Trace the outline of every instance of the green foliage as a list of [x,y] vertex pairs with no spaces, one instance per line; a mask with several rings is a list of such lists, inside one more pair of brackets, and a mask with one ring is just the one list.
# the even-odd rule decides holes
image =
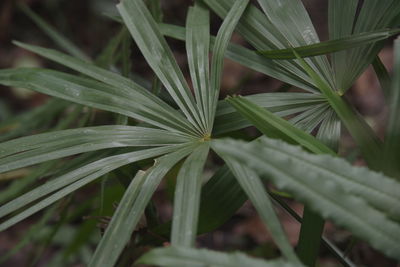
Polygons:
[[[297,255],[287,239],[274,208],[275,203],[287,209],[262,181],[268,181],[306,206],[301,244],[309,237],[319,241],[325,218],[329,219],[388,256],[399,260],[400,213],[399,152],[399,123],[395,116],[399,112],[400,60],[400,41],[396,41],[395,70],[391,86],[389,75],[377,57],[385,39],[400,32],[395,28],[400,5],[398,1],[329,1],[329,41],[321,43],[301,0],[258,1],[262,11],[247,0],[197,0],[188,12],[185,28],[163,23],[160,1],[125,0],[116,5],[122,19],[116,18],[123,25],[96,60],[91,60],[47,23],[24,5],[21,9],[69,55],[50,49],[14,42],[19,46],[79,73],[75,74],[39,68],[0,69],[0,85],[26,88],[57,98],[29,113],[8,119],[0,124],[0,130],[6,133],[0,137],[0,173],[7,173],[23,168],[29,175],[11,184],[0,198],[1,202],[9,201],[0,207],[0,232],[5,230],[28,217],[56,203],[61,206],[63,199],[80,189],[101,179],[101,193],[88,197],[88,206],[95,200],[101,202],[100,215],[111,214],[100,241],[91,239],[96,228],[93,222],[82,224],[54,262],[67,262],[68,257],[78,251],[89,250],[92,255],[86,262],[89,266],[124,266],[133,264],[131,257],[139,258],[138,263],[166,266],[301,266],[300,259],[309,266],[314,265],[318,254],[318,244],[308,251],[300,249]],[[209,232],[223,225],[247,199],[251,201],[282,254],[282,259],[264,260],[251,258],[239,253],[229,254],[193,248],[198,234]],[[362,117],[342,96],[372,62],[386,91],[390,113],[384,141],[380,140]],[[305,91],[298,92],[263,93],[254,95],[229,97],[224,101],[218,101],[225,57]],[[152,212],[151,198],[164,177],[176,172],[173,218],[171,222],[160,224]],[[146,89],[131,72],[129,33],[156,76],[151,90]],[[342,124],[354,138],[369,167],[355,167],[337,155]],[[163,35],[185,41],[192,91]],[[115,125],[91,126],[87,115],[78,120],[84,106],[117,114]],[[202,176],[211,149],[226,162],[205,184]],[[172,241],[170,247],[153,249],[144,255],[129,255],[126,246],[153,246],[161,243],[150,234]],[[235,131],[253,125],[265,136],[251,142],[234,140]],[[210,9],[224,19],[216,37],[210,35]],[[45,243],[49,243],[64,224],[87,210],[83,209],[68,217],[66,210],[59,225],[53,228]],[[232,35],[236,30],[254,47],[255,51],[229,42]],[[344,265],[352,265],[325,237],[324,242]],[[52,206],[33,230],[44,225],[57,206]],[[144,217],[148,222],[149,233],[138,232],[140,222]],[[170,97],[171,103],[162,97],[161,83]],[[34,130],[44,128],[50,131],[31,135]],[[70,102],[76,103],[69,113],[65,111]],[[31,188],[40,177],[47,181]],[[48,127],[55,118],[60,122],[53,128]],[[111,66],[117,67],[122,75],[110,70]],[[76,119],[78,128],[68,130]],[[90,244],[98,245],[93,255]],[[356,19],[356,9],[360,3],[360,13]],[[114,212],[111,202],[119,202]],[[64,120],[59,118],[63,112],[68,114]],[[220,134],[231,139],[219,139]]]
[[228,254],[206,250],[204,249],[199,250],[187,248],[173,247],[167,248],[155,249],[139,259],[138,263],[153,264],[160,266],[200,266],[204,265],[220,267],[231,266],[236,267],[243,266],[266,267],[283,266],[281,267],[302,266],[298,264],[292,264],[283,260],[277,260],[266,262],[252,258],[240,253]]

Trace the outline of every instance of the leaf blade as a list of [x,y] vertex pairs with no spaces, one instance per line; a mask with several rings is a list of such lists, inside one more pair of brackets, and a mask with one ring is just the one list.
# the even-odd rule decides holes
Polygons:
[[220,88],[221,78],[223,70],[224,58],[225,53],[229,44],[229,41],[235,28],[244,12],[250,0],[239,0],[234,3],[227,14],[217,34],[213,48],[213,55],[211,65],[211,73],[210,80],[211,92],[209,92],[210,117],[209,119],[212,126],[214,121],[217,105]]
[[190,7],[188,13],[186,24],[186,48],[189,68],[197,105],[202,116],[201,118],[207,130],[211,129],[210,128],[209,114],[210,110],[208,99],[210,92],[209,55],[208,57],[210,41],[210,22],[209,13],[207,9],[196,1],[194,7]]
[[259,107],[250,101],[242,97],[231,97],[226,100],[235,107],[239,113],[245,117],[250,121],[262,132],[267,135],[278,136],[292,142],[300,144],[304,147],[313,152],[319,154],[329,154],[334,155],[335,153],[312,136],[296,128],[284,119],[280,118],[268,111]]
[[180,148],[174,146],[170,147],[166,147],[149,149],[122,154],[101,159],[69,172],[38,187],[11,201],[5,204],[0,207],[0,218],[1,218],[27,205],[48,195],[50,195],[22,212],[0,224],[1,231],[20,221],[60,199],[66,195],[72,192],[103,175],[115,169],[130,163],[175,151],[175,150]]
[[[368,241],[374,247],[380,250],[390,257],[399,258],[400,247],[394,237],[394,233],[400,233],[400,225],[389,219],[386,215],[387,208],[392,206],[380,202],[381,197],[391,196],[385,200],[399,202],[398,193],[400,189],[400,184],[389,178],[377,173],[370,171],[365,168],[354,168],[344,160],[326,155],[312,155],[292,146],[263,136],[260,141],[249,144],[237,141],[216,141],[212,143],[214,149],[248,165],[260,174],[272,180],[279,189],[286,190],[291,193],[325,218],[333,221],[349,229],[356,235]],[[305,158],[321,166],[322,174],[316,169],[305,163]],[[379,192],[372,194],[376,189],[376,184],[380,184],[379,190],[384,190],[383,194]],[[389,212],[398,218],[398,210],[393,209]],[[372,207],[377,205],[377,201],[384,205],[378,210]],[[301,163],[296,161],[302,157]],[[284,155],[279,152],[285,150]],[[356,182],[361,178],[361,183]],[[302,175],[303,170],[306,174]],[[338,194],[342,197],[337,198]]]
[[167,90],[186,117],[199,132],[200,134],[204,132],[204,125],[201,124],[200,115],[188,85],[165,40],[160,33],[157,25],[147,8],[141,0],[123,0],[117,7],[128,29],[148,63],[163,83]]
[[378,30],[370,32],[365,32],[341,38],[318,43],[299,47],[295,47],[287,49],[272,50],[264,51],[258,51],[258,53],[268,58],[273,59],[294,59],[297,57],[293,52],[293,50],[297,52],[301,58],[312,57],[327,54],[350,49],[384,40],[390,37],[390,36],[398,34],[400,31],[398,30],[386,30]]
[[293,262],[300,262],[288,240],[286,235],[274,210],[270,199],[259,176],[252,170],[240,163],[227,156],[221,155],[230,169],[236,177],[239,183],[255,207],[266,227],[269,229],[272,236],[277,245],[281,250],[284,256],[289,260]]
[[114,125],[116,126],[103,126],[79,128],[70,130],[55,131],[16,139],[6,142],[0,144],[0,173],[20,168],[29,166],[46,161],[69,156],[76,154],[110,148],[137,146],[161,146],[189,142],[192,140],[181,135],[162,130],[140,127]]
[[149,123],[158,127],[177,132],[178,131],[193,134],[193,130],[184,118],[180,119],[181,115],[175,109],[166,110],[156,103],[150,103],[148,98],[142,94],[138,94],[130,89],[124,91],[117,87],[107,85],[88,78],[80,77],[69,74],[43,69],[22,69],[6,69],[0,70],[0,83],[7,86],[17,86],[29,89],[81,104],[129,116]]
[[164,116],[175,123],[186,129],[186,132],[193,132],[192,127],[182,115],[160,99],[135,82],[118,74],[96,66],[92,64],[79,59],[75,58],[54,50],[26,44],[15,41],[13,43],[25,49],[33,52],[43,57],[58,63],[81,73],[103,83],[103,87],[109,86],[112,88],[117,88],[119,89],[112,92],[114,93],[136,102],[149,108],[158,114],[159,118]]
[[[118,208],[92,258],[88,266],[114,266],[119,256],[129,239],[145,209],[146,206],[161,180],[176,163],[195,149],[198,144],[192,144],[179,150],[164,156],[156,160],[155,165],[148,170],[141,178],[138,182],[133,180],[125,194],[121,203],[123,205]],[[140,187],[136,188],[138,183],[142,183]]]
[[200,197],[202,185],[202,174],[209,150],[209,141],[199,147],[190,154],[183,164],[178,174],[175,190],[174,198],[173,215],[171,235],[171,243],[173,246],[192,247],[194,244],[197,232],[200,202]]

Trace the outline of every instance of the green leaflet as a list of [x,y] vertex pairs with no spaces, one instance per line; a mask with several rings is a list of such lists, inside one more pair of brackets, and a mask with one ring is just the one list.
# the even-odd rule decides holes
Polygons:
[[140,219],[149,201],[162,179],[173,166],[192,151],[200,144],[195,143],[185,147],[157,159],[156,160],[154,166],[149,169],[145,172],[140,172],[133,180],[127,190],[104,235],[93,256],[89,265],[90,267],[97,266],[105,267],[110,266],[114,266],[119,256],[126,244],[129,240],[131,235]]
[[193,247],[197,233],[197,229],[200,203],[200,197],[202,185],[202,176],[203,170],[209,151],[209,141],[200,146],[190,154],[183,164],[178,174],[175,189],[172,226],[171,235],[171,244],[176,246]]
[[[201,194],[198,228],[197,234],[200,234],[212,231],[227,221],[243,204],[247,199],[247,197],[231,172],[227,166],[222,166],[204,185]],[[167,238],[170,233],[171,223],[166,223],[155,227],[152,231]],[[145,244],[153,236],[149,236],[144,241]]]
[[197,106],[202,116],[203,122],[207,129],[207,133],[211,131],[210,116],[209,114],[211,110],[210,103],[208,98],[212,91],[210,85],[209,61],[210,29],[209,12],[203,5],[199,5],[197,1],[194,6],[189,8],[186,24],[186,34],[185,38],[186,42],[186,48],[189,68],[193,86]]
[[260,267],[292,267],[296,266],[299,267],[303,265],[296,263],[294,264],[284,260],[279,259],[277,260],[265,261],[244,255],[246,254],[238,253],[224,253],[212,251],[204,249],[196,249],[176,247],[167,247],[152,250],[140,258],[137,262],[139,264],[151,264],[159,266],[172,266],[181,267],[185,266],[190,267],[204,266],[227,267],[241,267],[245,266]]
[[146,147],[153,146],[162,146],[188,142],[192,140],[179,134],[168,132],[164,130],[129,126],[116,126],[103,126],[82,128],[45,133],[16,139],[6,142],[0,144],[0,173],[32,165],[39,163],[64,157],[85,152],[93,151],[101,149],[134,146]]
[[[294,32],[293,35],[296,35],[296,42],[291,44],[293,46],[300,46],[319,41],[317,35],[313,33],[313,25],[306,21],[289,21],[288,6],[291,12],[300,6],[303,9],[298,12],[302,18],[309,16],[304,12],[301,1],[286,0],[279,2],[285,5],[281,11],[275,10],[285,14],[275,15],[273,11],[279,6],[277,2],[272,2],[268,1],[265,3],[272,6],[267,8],[269,13],[266,15],[253,5],[249,5],[241,19],[237,27],[237,31],[258,51],[273,49],[280,49],[287,48],[290,41],[294,41],[292,37],[288,34],[284,35],[282,31],[288,31],[281,27],[292,27]],[[271,61],[268,65],[272,67],[269,72],[272,77],[276,77],[277,70],[284,69],[286,74],[281,75],[296,80],[298,84],[303,84],[299,87],[310,91],[314,91],[312,83],[304,72],[299,64],[293,60],[275,61]],[[225,17],[228,9],[236,1],[232,0],[202,0],[216,13],[221,17]],[[327,80],[330,80],[330,72],[326,59],[319,57],[316,59],[308,59],[308,62],[313,65],[315,71]],[[307,27],[301,30],[306,32],[307,41],[304,40],[300,27]],[[278,18],[272,22],[269,17],[271,15]],[[279,20],[287,20],[279,22],[284,24],[274,24]],[[297,20],[298,14],[292,17]],[[260,5],[266,4],[259,0]],[[294,5],[293,9],[290,5]],[[293,23],[297,26],[293,27]]]
[[[276,115],[281,117],[294,115],[298,113],[306,111],[325,103],[326,104],[326,100],[321,94],[301,93],[262,93],[253,95],[243,96],[247,99],[262,107],[266,108]],[[251,126],[251,123],[237,112],[234,107],[227,102],[222,100],[218,104],[215,121],[214,130],[213,134],[217,135],[230,132],[231,131]],[[306,121],[309,118],[305,118]],[[300,124],[295,126],[301,126]],[[293,119],[297,117],[296,115]]]
[[205,134],[205,125],[203,125],[200,118],[200,114],[189,87],[182,74],[177,63],[173,57],[172,53],[168,45],[158,29],[157,25],[149,11],[141,0],[123,0],[117,7],[125,23],[131,34],[146,60],[170,94],[187,118],[196,129],[199,135]]
[[378,30],[370,32],[365,32],[333,40],[322,42],[315,44],[305,46],[286,49],[263,51],[259,51],[257,52],[268,58],[273,59],[294,59],[297,57],[293,52],[293,50],[297,52],[302,58],[328,54],[343,50],[347,50],[353,48],[377,42],[388,38],[391,36],[398,34],[400,30],[394,30],[387,29],[383,30]]
[[247,144],[243,142],[230,140],[213,141],[212,146],[219,154],[224,154],[246,164],[250,168],[271,180],[279,189],[287,191],[325,218],[349,229],[357,236],[369,242],[371,246],[375,247],[391,257],[399,259],[400,247],[396,238],[400,233],[400,225],[387,217],[387,213],[398,219],[400,202],[399,196],[400,184],[389,178],[364,168],[353,167],[344,160],[327,155],[314,155],[307,153],[296,147],[262,136],[258,141]]
[[[145,113],[151,113],[150,117],[157,117],[164,121],[170,121],[169,125],[177,125],[173,127],[183,129],[184,132],[195,133],[192,127],[182,115],[157,97],[135,82],[118,74],[96,66],[92,64],[76,58],[67,55],[54,50],[39,47],[25,44],[18,42],[13,42],[23,48],[38,54],[46,58],[72,69],[101,82],[96,84],[93,80],[86,79],[86,83],[93,89],[102,90],[118,96],[122,97],[126,100],[134,101],[140,108],[145,110]],[[3,79],[7,83],[9,79],[17,79],[21,81],[25,79],[29,82],[29,78],[34,79],[34,75],[27,70],[22,69],[20,74],[18,70],[12,71],[4,70],[0,71],[0,83]],[[78,100],[75,96],[68,101]],[[60,74],[65,78],[68,74]],[[30,89],[34,85],[30,84],[28,88]],[[39,73],[45,75],[45,71]],[[23,83],[18,86],[26,85]],[[83,77],[78,79],[82,81]],[[71,79],[72,76],[67,76]]]
[[268,136],[285,140],[291,143],[299,144],[311,151],[317,154],[328,154],[335,155],[335,153],[312,136],[298,129],[285,120],[258,106],[243,97],[231,97],[226,100],[235,107],[238,112],[250,121],[263,133]]
[[172,109],[173,111],[164,110],[156,103],[151,103],[151,100],[144,95],[137,92],[131,89],[124,90],[119,87],[109,85],[90,79],[50,70],[42,69],[6,69],[0,70],[0,84],[11,86],[18,86],[33,90],[67,100],[73,102],[105,110],[114,112],[142,120],[151,124],[168,130],[194,134],[193,131],[189,125],[184,125],[188,122],[183,118],[181,119],[178,112]]
[[[390,28],[397,26],[394,22],[400,8],[400,2],[396,0],[378,1],[371,0],[363,1],[357,19],[355,16],[358,1],[353,0],[349,1],[338,0],[334,1],[330,0],[329,15],[329,21],[330,35],[335,37],[334,39],[348,36],[351,34],[357,34]],[[382,42],[378,42],[356,48],[350,50],[337,53],[333,58],[333,67],[335,72],[336,88],[343,94],[373,61],[377,54],[382,49],[384,44]],[[348,25],[354,26],[354,28]]]
[[248,4],[250,0],[238,0],[232,5],[221,26],[216,37],[215,42],[213,48],[213,55],[211,65],[211,73],[210,77],[211,79],[210,84],[211,88],[210,93],[208,96],[210,104],[210,120],[212,125],[214,121],[217,105],[220,88],[221,78],[223,69],[224,57],[226,51],[229,44],[229,41],[233,32]]
[[[299,72],[280,66],[281,65],[289,65],[284,61],[278,61],[278,62],[268,59],[254,51],[232,43],[229,43],[225,56],[230,59],[242,65],[259,72],[293,85],[311,92],[317,92],[311,80],[304,73],[300,76]],[[168,24],[160,24],[160,30],[165,35],[183,41],[185,40],[185,29],[179,26]],[[215,42],[215,37],[211,36],[210,48],[212,48]],[[247,9],[244,14],[253,10],[250,5]],[[237,29],[240,29],[240,23]]]
[[225,161],[234,175],[235,175],[239,183],[253,204],[260,215],[264,223],[269,230],[273,238],[277,245],[281,250],[284,256],[289,260],[293,262],[300,262],[287,238],[285,233],[275,212],[270,199],[259,176],[255,172],[244,165],[228,156],[222,155],[222,157]]
[[[122,166],[141,160],[161,155],[167,153],[175,151],[183,146],[181,145],[174,146],[148,149],[122,154],[101,159],[69,172],[46,183],[36,188],[13,200],[0,207],[0,218],[1,218],[30,204],[34,203],[33,205],[2,223],[0,225],[0,232],[40,210],[50,205],[56,201],[107,173]],[[34,202],[37,200],[41,200],[36,203]]]

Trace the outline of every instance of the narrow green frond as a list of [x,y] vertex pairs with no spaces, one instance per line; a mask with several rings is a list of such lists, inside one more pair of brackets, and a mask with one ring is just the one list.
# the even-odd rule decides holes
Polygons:
[[190,89],[167,43],[161,34],[155,21],[142,0],[123,0],[117,7],[125,23],[131,34],[146,60],[163,84],[176,103],[180,108],[187,118],[197,130],[200,135],[205,133],[205,126],[201,124],[200,114]]
[[[301,46],[319,42],[318,37],[301,2],[297,0],[282,0],[280,1],[258,1],[266,13],[266,15],[253,5],[249,5],[241,19],[238,25],[237,30],[243,37],[259,51],[275,49],[283,49],[292,46]],[[284,61],[274,61],[275,67],[272,69],[284,69],[297,79],[300,83],[300,80],[309,81],[306,74],[295,60],[286,60]],[[313,67],[313,69],[331,85],[333,84],[331,71],[327,58],[319,56],[320,57],[306,59]],[[229,8],[236,0],[202,0],[221,17],[225,17]]]
[[21,212],[0,224],[0,231],[4,230],[16,223],[22,220],[46,207],[58,200],[107,173],[122,166],[141,160],[172,152],[177,150],[183,145],[177,145],[173,146],[148,149],[122,154],[101,159],[79,168],[67,173],[44,184],[30,191],[0,207],[0,218],[1,218],[26,206],[34,202],[34,204]]
[[[247,199],[247,197],[233,175],[229,170],[229,169],[226,165],[222,167],[206,182],[201,191],[201,199],[198,222],[198,229],[197,234],[203,234],[214,230],[230,219],[235,212],[244,204]],[[155,227],[150,231],[166,238],[170,237],[171,222],[168,222]],[[148,237],[144,239],[144,243],[155,238],[150,234]]]
[[[396,0],[377,1],[370,0],[366,1],[363,1],[356,21],[354,27],[353,34],[357,34],[381,29],[397,27],[394,23],[399,14],[400,6],[400,1]],[[347,51],[341,55],[342,60],[335,70],[338,71],[337,78],[337,88],[344,92],[348,89],[367,67],[373,62],[379,51],[383,48],[384,44],[383,42],[378,42],[376,43],[364,46]],[[348,4],[348,1],[338,1],[338,5],[342,5],[341,10],[346,9],[354,9],[354,6]],[[337,20],[342,20],[343,13],[336,12]],[[346,27],[351,28],[347,24]],[[349,12],[355,12],[354,10]]]
[[175,164],[195,149],[198,144],[192,144],[155,160],[154,166],[149,169],[144,173],[140,173],[133,180],[124,195],[104,235],[93,256],[89,265],[91,267],[97,266],[100,267],[113,267],[117,261],[120,254],[129,240],[139,221],[142,216],[147,205],[162,179]]
[[[83,74],[101,82],[104,83],[102,87],[107,89],[107,85],[111,88],[112,94],[117,94],[133,101],[137,101],[140,105],[148,107],[153,113],[157,113],[159,117],[165,117],[166,120],[174,121],[174,124],[178,124],[181,129],[185,128],[184,132],[193,132],[193,128],[182,115],[182,114],[175,110],[163,101],[141,86],[129,79],[118,74],[96,66],[92,64],[79,59],[75,58],[54,50],[26,44],[18,42],[14,42],[16,45],[40,55],[45,58],[49,59]],[[0,72],[0,81],[3,79]],[[23,80],[24,76],[19,80]]]
[[221,155],[224,160],[232,172],[236,177],[238,181],[256,209],[262,220],[272,236],[277,245],[287,259],[293,262],[300,262],[288,240],[280,222],[275,212],[270,199],[258,174],[244,165],[228,156]]
[[352,34],[353,27],[356,20],[356,15],[357,7],[359,0],[329,0],[328,16],[329,38],[332,40],[341,38],[349,36]]
[[378,30],[370,32],[365,32],[341,38],[304,46],[300,47],[296,47],[288,49],[273,50],[265,51],[259,51],[257,52],[268,58],[273,59],[294,59],[297,57],[293,52],[293,50],[297,52],[300,57],[304,58],[308,57],[312,57],[320,55],[328,54],[339,51],[346,50],[357,47],[377,42],[378,41],[384,40],[394,35],[398,34],[400,30],[394,30],[387,29],[383,30]]
[[45,69],[23,69],[6,69],[0,70],[0,84],[8,86],[15,86],[33,90],[59,98],[84,105],[121,114],[144,121],[161,128],[176,132],[181,132],[194,135],[191,126],[186,124],[186,119],[182,117],[179,113],[171,108],[167,111],[155,103],[149,103],[148,98],[131,90],[124,92],[121,88],[108,85],[102,83],[91,79]]
[[[327,103],[325,98],[321,94],[301,93],[262,93],[253,95],[243,96],[247,99],[261,107],[266,108],[271,112],[278,116],[282,117],[289,116],[309,110],[321,104]],[[218,135],[251,126],[251,122],[239,114],[232,105],[231,105],[226,101],[223,100],[219,101],[217,109],[213,134]]]
[[171,235],[171,245],[176,246],[191,247],[194,245],[197,232],[200,202],[200,197],[203,179],[202,181],[203,170],[209,151],[209,142],[206,142],[192,152],[183,164],[178,174],[175,190],[173,211],[173,215]]
[[[290,69],[281,66],[286,61],[275,61],[268,59],[263,56],[258,54],[254,51],[238,45],[230,43],[225,54],[226,57],[242,65],[254,70],[298,87],[311,92],[317,92],[308,76],[303,74],[299,76],[299,73]],[[164,35],[183,41],[185,41],[185,29],[182,27],[170,24],[160,24],[160,29]],[[215,37],[211,36],[211,50],[215,42]],[[251,6],[247,8],[251,9]]]
[[210,85],[209,62],[210,28],[210,19],[208,10],[202,5],[197,2],[194,6],[189,8],[186,24],[186,48],[189,68],[195,96],[198,108],[202,115],[201,118],[208,131],[210,132],[210,120],[209,122],[211,108],[208,97],[211,93]]
[[160,266],[179,266],[196,267],[201,266],[236,267],[250,266],[255,267],[300,267],[304,265],[296,263],[291,263],[287,261],[279,259],[277,260],[265,261],[251,257],[241,253],[225,253],[202,249],[196,249],[176,247],[168,247],[162,248],[154,249],[142,256],[137,262],[139,264],[150,264]]
[[162,146],[189,142],[194,140],[180,135],[163,130],[139,127],[114,125],[115,126],[102,126],[50,132],[16,139],[6,142],[0,144],[0,173],[32,165],[43,162],[73,155],[85,152],[94,151],[108,148],[127,147],[143,147]]
[[[328,15],[328,19],[329,37],[331,40],[348,37],[352,35],[352,31],[356,20],[356,13],[359,0],[329,0]],[[346,88],[342,88],[343,84],[342,84],[344,77],[348,71],[347,60],[348,54],[352,52],[348,51],[340,51],[342,52],[333,53],[331,56],[331,61],[332,69],[334,73],[335,82],[338,87],[337,89],[341,92],[344,92]]]
[[216,111],[222,76],[223,71],[224,57],[231,37],[233,32],[248,4],[250,0],[237,0],[232,6],[225,18],[217,34],[213,48],[213,55],[211,65],[211,82],[210,80],[211,89],[208,96],[208,100],[210,108],[210,114],[209,120],[213,126],[213,124]]
[[[315,43],[319,43],[319,39],[309,16],[302,2],[297,0],[281,0],[277,2],[266,0],[258,0],[261,7],[271,22],[282,34],[285,38],[286,42],[285,47],[295,47],[314,44]],[[319,57],[314,57],[307,60],[308,64],[330,85],[334,85],[333,80],[332,70],[326,56],[317,56]]]
[[260,107],[248,100],[242,97],[229,97],[227,100],[239,113],[255,125],[261,132],[270,137],[282,139],[295,144],[299,144],[308,150],[318,154],[328,154],[335,155],[335,153],[312,136],[295,127],[287,121]]

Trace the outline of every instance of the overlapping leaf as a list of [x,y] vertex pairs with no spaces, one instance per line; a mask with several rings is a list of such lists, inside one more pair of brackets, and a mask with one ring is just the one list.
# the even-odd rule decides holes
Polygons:
[[295,59],[296,57],[293,52],[293,50],[297,52],[302,58],[306,57],[310,57],[327,54],[343,50],[346,50],[360,46],[365,45],[387,39],[391,36],[399,33],[399,30],[386,30],[379,30],[371,32],[361,33],[337,39],[335,39],[310,45],[279,50],[259,51],[259,53],[271,59]]
[[[294,115],[308,110],[325,103],[326,105],[326,100],[320,94],[300,93],[262,93],[252,95],[244,96],[244,98],[248,99],[261,107],[267,108],[271,112],[282,117]],[[239,114],[230,104],[225,101],[219,101],[217,109],[214,128],[214,134],[218,135],[227,132],[251,126],[250,122]]]
[[8,69],[0,70],[0,84],[11,86],[17,86],[29,89],[81,104],[105,110],[114,112],[139,119],[159,127],[173,131],[179,131],[193,134],[191,128],[186,124],[186,120],[179,115],[175,110],[171,112],[160,109],[162,106],[154,103],[149,105],[149,99],[143,95],[137,94],[134,90],[130,89],[125,90],[90,79],[50,70],[42,69],[28,69]]
[[250,121],[262,132],[266,135],[274,138],[278,138],[294,144],[299,144],[308,150],[318,154],[329,154],[334,155],[334,152],[309,134],[298,129],[285,120],[258,106],[246,99],[241,97],[230,97],[227,101],[235,107],[238,112]]
[[[150,122],[154,120],[154,117],[170,125],[177,125],[169,129],[178,128],[185,132],[193,133],[192,127],[183,116],[160,99],[141,86],[127,78],[84,61],[53,50],[15,42],[18,45],[24,48],[56,62],[72,69],[101,82],[101,83],[79,77],[73,80],[72,76],[65,74],[59,74],[60,78],[68,79],[78,83],[86,81],[85,85],[96,91],[103,91],[116,96],[114,97],[121,97],[130,102],[136,103],[137,108],[131,105],[133,109],[143,110],[139,115],[139,119],[144,119],[141,113],[148,114]],[[24,69],[20,70],[17,69],[13,70],[0,70],[0,82],[6,85],[10,83],[20,81],[19,86],[31,89],[35,86],[31,82],[37,80],[36,74],[46,74],[46,72],[37,73],[36,69]],[[60,89],[64,94],[69,94],[65,87]],[[45,82],[43,91],[48,87]],[[75,95],[74,98],[78,101],[79,99]],[[59,81],[67,84],[69,83],[65,81]],[[58,75],[52,72],[56,78]],[[73,101],[72,96],[68,100]],[[30,84],[23,83],[24,80]],[[104,97],[109,98],[109,95],[106,96],[102,95]],[[106,108],[103,104],[101,108]],[[112,111],[115,112],[122,113],[117,111]]]
[[135,41],[145,58],[147,62],[158,76],[170,94],[187,118],[197,130],[201,134],[205,132],[205,125],[202,124],[199,111],[189,87],[165,40],[159,31],[156,23],[143,2],[134,0],[128,1],[126,0],[117,5],[117,7],[126,25]]
[[195,6],[189,8],[186,24],[186,48],[189,68],[195,95],[197,105],[199,110],[202,115],[203,122],[206,127],[208,132],[210,131],[210,116],[209,114],[211,109],[209,99],[208,99],[211,94],[209,67],[209,58],[210,32],[209,34],[210,29],[209,12],[203,5],[199,5],[197,1]]
[[256,209],[264,223],[270,231],[271,235],[286,258],[293,262],[299,262],[299,261],[285,234],[277,216],[273,208],[271,200],[270,200],[261,180],[257,173],[247,167],[239,162],[234,160],[230,157],[223,154],[222,156],[244,190]]
[[85,152],[93,151],[108,148],[112,148],[134,146],[161,146],[187,142],[191,141],[190,138],[163,130],[139,127],[125,126],[116,126],[108,126],[90,127],[68,130],[52,132],[20,138],[16,139],[0,144],[0,172],[4,172],[36,164],[42,162]]
[[[183,146],[181,144],[176,146],[170,146],[137,151],[104,158],[96,161],[67,173],[48,182],[30,191],[0,207],[0,218],[2,218],[13,212],[18,210],[32,203],[34,204],[21,212],[0,224],[0,232],[40,210],[50,205],[56,201],[73,192],[103,175],[122,166],[141,160],[157,156],[175,151]],[[37,203],[34,202],[39,199]]]
[[177,178],[175,189],[172,226],[171,233],[171,244],[175,246],[180,246],[189,247],[193,246],[196,238],[200,203],[200,197],[202,185],[202,177],[203,169],[209,150],[209,142],[208,141],[192,152],[182,165]]
[[119,256],[129,239],[144,212],[145,208],[161,180],[176,163],[191,152],[198,144],[197,143],[182,148],[177,151],[164,156],[157,159],[153,167],[152,167],[144,173],[139,173],[133,180],[124,195],[118,208],[93,256],[89,266],[114,266]]
[[227,14],[217,34],[213,48],[213,53],[211,69],[211,82],[210,80],[211,90],[208,96],[210,104],[210,120],[213,124],[216,111],[218,98],[220,89],[221,78],[223,69],[224,57],[226,50],[229,44],[229,41],[234,30],[249,2],[249,0],[238,0],[240,1],[235,1],[231,8]]
[[382,251],[387,255],[394,258],[399,258],[400,247],[395,236],[400,235],[400,227],[398,223],[389,219],[387,214],[399,219],[399,200],[400,184],[389,178],[364,168],[353,167],[344,160],[326,155],[315,155],[309,154],[293,146],[264,137],[258,141],[248,144],[243,142],[230,140],[213,142],[213,148],[220,153],[242,162],[259,173],[272,180],[277,187],[291,193],[325,218],[330,219],[352,231],[355,235],[367,240],[374,247]]
[[[229,43],[225,56],[230,59],[249,68],[280,80],[311,92],[316,92],[317,90],[310,79],[304,74],[300,79],[298,75],[291,70],[280,66],[281,62],[276,63],[275,61],[268,59],[254,51],[235,44]],[[160,29],[164,35],[183,41],[185,40],[185,29],[176,25],[166,24],[160,24]],[[211,36],[210,50],[212,48],[215,42],[215,37]],[[244,15],[254,9],[251,6],[245,11]]]

